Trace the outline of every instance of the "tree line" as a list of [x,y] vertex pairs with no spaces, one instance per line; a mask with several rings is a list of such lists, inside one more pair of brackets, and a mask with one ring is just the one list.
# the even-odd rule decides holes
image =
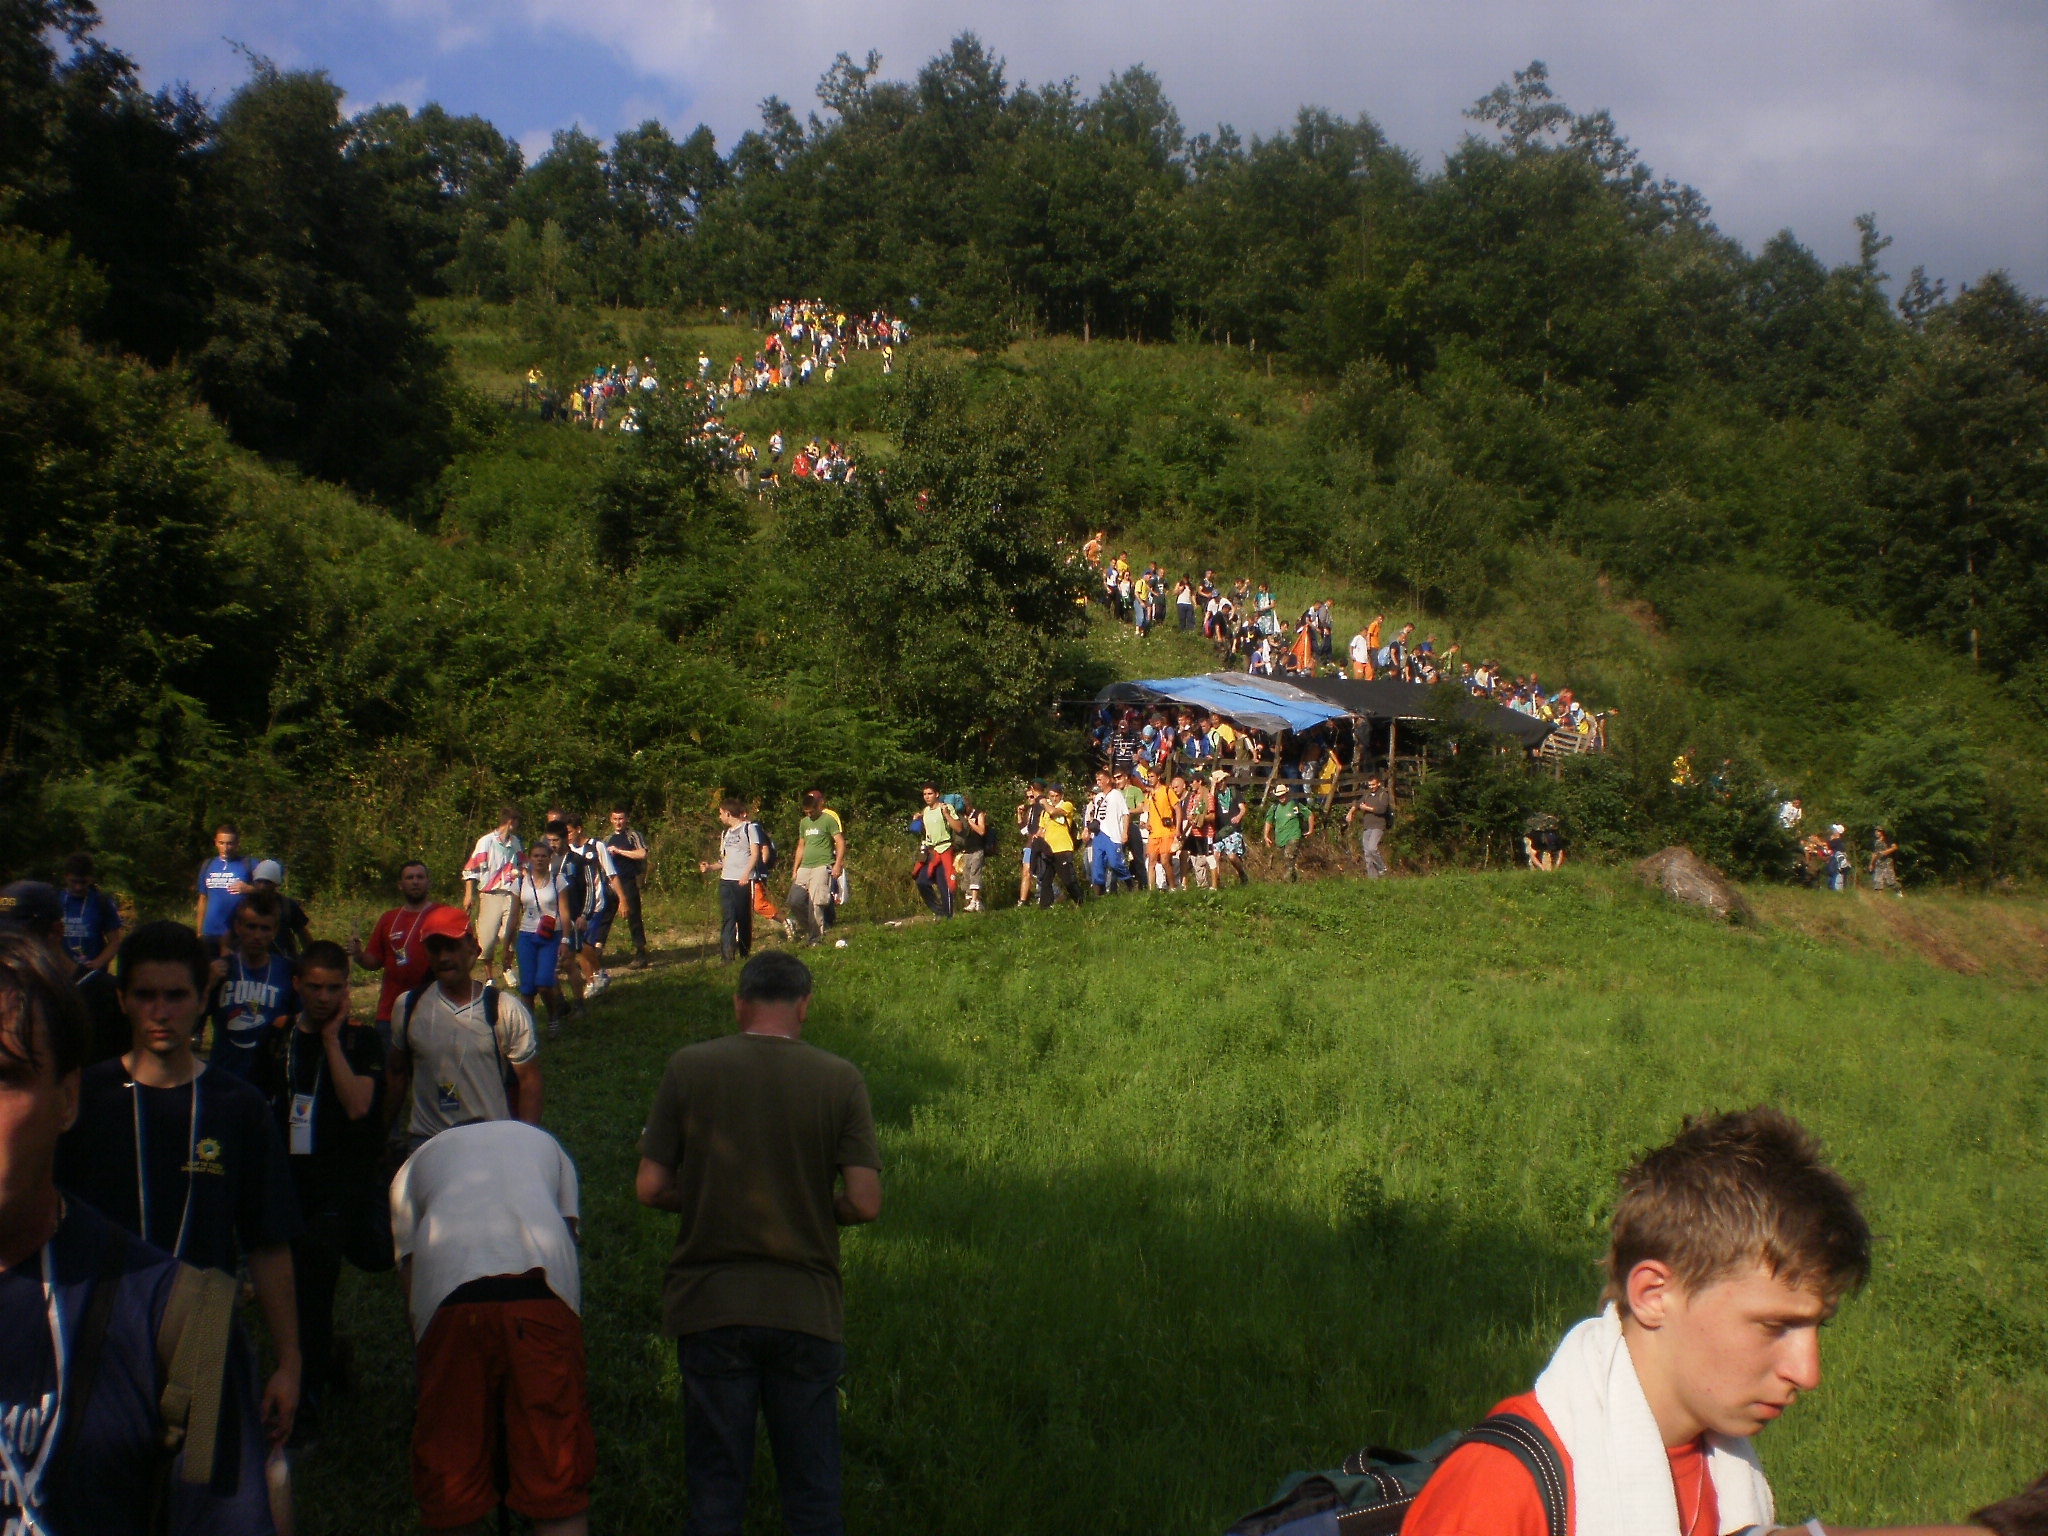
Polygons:
[[[790,293],[891,308],[983,360],[969,376],[913,383],[872,425],[895,432],[933,500],[918,504],[902,471],[867,497],[795,509],[771,531],[803,560],[847,540],[874,602],[821,604],[797,582],[758,631],[853,637],[777,666],[778,685],[831,657],[864,656],[886,680],[887,762],[1043,758],[1042,704],[1075,677],[1055,574],[1020,551],[1100,517],[1303,572],[1328,571],[1443,614],[1480,614],[1554,555],[1584,562],[1694,637],[1718,621],[1768,637],[1789,602],[1811,603],[1959,658],[2040,717],[2048,673],[2048,308],[1995,271],[1955,291],[1917,270],[1888,298],[1884,235],[1865,217],[1858,259],[1830,269],[1787,232],[1751,252],[1718,230],[1702,195],[1653,174],[1607,114],[1565,107],[1536,63],[1471,106],[1472,133],[1435,167],[1391,143],[1370,118],[1309,109],[1272,136],[1188,132],[1154,76],[1129,69],[1095,90],[1019,83],[970,35],[900,82],[842,54],[804,115],[778,100],[731,146],[648,121],[605,142],[565,129],[533,163],[485,119],[387,104],[345,117],[334,80],[252,59],[248,81],[222,103],[144,88],[85,0],[0,3],[0,452],[10,601],[48,615],[44,634],[14,633],[0,682],[10,735],[0,772],[62,784],[100,810],[254,738],[266,771],[303,772],[317,741],[361,765],[424,718],[451,744],[471,729],[446,655],[429,679],[406,634],[452,635],[419,580],[485,587],[481,625],[540,579],[513,550],[450,541],[479,481],[506,469],[500,416],[460,384],[420,307],[429,298],[511,303],[536,334],[573,338],[614,308],[747,311]],[[709,618],[751,601],[715,558],[752,538],[750,517],[656,425],[627,455],[589,458],[540,540],[595,590],[621,581],[619,655],[658,640],[716,656]],[[1184,389],[1141,424],[1136,378],[1157,363],[1016,369],[1003,349],[1050,335],[1232,350],[1293,381],[1301,419],[1278,424],[1271,402]],[[299,602],[272,562],[294,558],[249,509],[281,505],[226,447],[230,441],[311,482],[333,481],[391,515],[322,514],[288,537],[377,552],[410,572],[392,591],[321,570],[322,602]],[[1685,663],[1702,690],[1785,658],[1695,646]],[[1830,711],[1787,672],[1777,692],[1787,719]],[[748,772],[677,747],[676,773]],[[951,565],[908,553],[942,532]]]

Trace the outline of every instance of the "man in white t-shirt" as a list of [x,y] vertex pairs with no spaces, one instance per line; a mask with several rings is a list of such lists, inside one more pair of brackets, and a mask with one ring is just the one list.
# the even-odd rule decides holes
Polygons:
[[1131,875],[1124,853],[1124,844],[1128,835],[1130,810],[1124,792],[1113,783],[1111,773],[1106,769],[1097,772],[1097,789],[1088,806],[1088,819],[1093,828],[1091,851],[1091,881],[1098,894],[1105,894],[1130,880]]
[[500,978],[507,990],[516,990],[516,981],[509,969],[514,957],[516,927],[514,890],[521,872],[524,844],[518,836],[519,810],[509,804],[501,807],[500,824],[480,837],[462,871],[464,885],[463,912],[473,913],[482,953],[492,976]]
[[[586,1392],[577,1253],[578,1179],[574,1164],[551,1135],[517,1120],[461,1124],[421,1146],[402,1167],[391,1188],[393,1235],[416,1346],[417,1401],[412,1451],[414,1494],[429,1529],[478,1526],[500,1503],[530,1520],[539,1536],[584,1536],[596,1454]],[[507,1487],[501,1496],[498,1480],[501,1436]]]
[[472,973],[478,953],[477,939],[461,913],[446,907],[435,909],[422,924],[433,982],[398,1001],[393,1008],[388,1097],[410,1115],[406,1130],[414,1148],[447,1129],[477,1121],[521,1120],[538,1126],[541,1110],[542,1086],[532,1014],[516,994],[476,983]]

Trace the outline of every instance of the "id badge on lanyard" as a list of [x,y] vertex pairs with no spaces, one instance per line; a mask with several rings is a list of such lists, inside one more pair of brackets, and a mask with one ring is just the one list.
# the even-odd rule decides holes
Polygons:
[[315,1094],[310,1093],[294,1093],[290,1107],[289,1126],[289,1154],[294,1155],[311,1155],[313,1151]]

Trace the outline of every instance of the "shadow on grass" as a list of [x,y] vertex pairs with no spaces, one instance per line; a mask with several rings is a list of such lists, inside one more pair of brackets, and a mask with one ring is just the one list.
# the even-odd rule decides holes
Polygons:
[[[1214,1165],[1130,1160],[1046,1166],[1035,1150],[921,1133],[920,1112],[957,1088],[957,1066],[860,1008],[842,1004],[817,1009],[812,1039],[857,1059],[870,1081],[890,1163],[884,1220],[846,1238],[850,1367],[844,1390],[847,1526],[856,1533],[1214,1531],[1262,1500],[1289,1469],[1334,1463],[1363,1443],[1421,1443],[1527,1385],[1562,1323],[1591,1305],[1591,1253],[1533,1232],[1390,1196],[1375,1169],[1359,1168],[1311,1198],[1260,1185],[1220,1132]],[[584,1310],[600,1461],[592,1529],[643,1533],[678,1528],[686,1505],[673,1347],[658,1336],[658,1298],[675,1224],[638,1207],[630,1194],[639,1125],[670,1050],[730,1029],[730,968],[671,968],[656,987],[624,987],[546,1053],[548,1124],[576,1157],[582,1177]],[[394,1284],[387,1278],[349,1276],[342,1325],[357,1342],[360,1384],[302,1467],[302,1532],[409,1532],[410,1349]],[[764,1439],[748,1532],[780,1530]]]

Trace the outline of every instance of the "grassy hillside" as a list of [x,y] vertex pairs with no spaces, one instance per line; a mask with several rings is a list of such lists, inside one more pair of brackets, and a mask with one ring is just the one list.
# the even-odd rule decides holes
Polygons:
[[[1727,757],[1771,793],[1804,795],[1816,820],[1890,818],[1883,762],[1858,764],[1874,740],[1913,743],[1932,729],[1960,731],[1989,779],[1989,874],[2029,875],[2034,847],[2048,846],[2048,801],[2038,775],[2048,736],[2012,692],[1951,654],[1856,615],[1857,594],[1811,583],[1765,539],[1751,559],[1663,561],[1654,579],[1614,578],[1580,547],[1618,549],[1612,528],[1532,530],[1491,552],[1425,605],[1416,591],[1367,579],[1412,510],[1385,507],[1359,464],[1359,417],[1387,407],[1241,347],[1046,339],[979,360],[943,339],[906,348],[904,366],[960,374],[981,391],[1025,388],[1058,427],[1043,451],[1069,526],[1112,529],[1111,548],[1197,575],[1203,567],[1270,580],[1284,611],[1333,597],[1341,642],[1377,612],[1461,647],[1464,661],[1493,657],[1617,714],[1612,734],[1641,786],[1658,783],[1675,755],[1688,750],[1705,771]],[[1692,479],[1699,505],[1732,508],[1769,526],[1842,495],[1851,473],[1840,442],[1814,423],[1762,421],[1738,449],[1723,425],[1680,414],[1657,429],[1672,477]],[[760,443],[772,433],[849,437],[871,463],[887,467],[903,375],[883,379],[877,354],[854,354],[840,380],[735,403],[728,418]],[[588,312],[574,366],[652,354],[669,380],[693,371],[699,348],[723,362],[759,338],[712,315],[687,322],[658,311]],[[504,306],[445,300],[429,307],[464,376],[482,390],[509,393],[545,348]],[[1143,641],[1098,619],[1086,641],[1097,679],[1206,670],[1209,649],[1163,631]],[[1459,464],[1478,476],[1503,452],[1538,453],[1494,420],[1507,406],[1457,393],[1435,401]],[[503,477],[502,460],[568,434],[530,425],[464,458],[451,484]],[[1568,430],[1554,422],[1514,419],[1514,432],[1544,441]],[[550,495],[573,526],[573,485],[565,480]],[[586,479],[612,445],[590,445],[580,460]],[[773,530],[773,506],[755,502],[758,528]]]
[[[1785,1516],[1857,1523],[1954,1516],[2032,1476],[2048,1458],[2047,1005],[2011,959],[2038,956],[2048,928],[2038,903],[1937,902],[1917,909],[1927,932],[2003,933],[1968,976],[1922,959],[1875,900],[1776,896],[1769,927],[1732,931],[1596,872],[1551,879],[1471,875],[1370,886],[1345,881],[883,930],[854,928],[848,950],[820,952],[810,1038],[860,1064],[872,1087],[887,1163],[884,1219],[846,1239],[850,1365],[845,1391],[848,1527],[855,1532],[1217,1531],[1292,1468],[1333,1463],[1362,1442],[1417,1444],[1525,1386],[1561,1329],[1592,1306],[1600,1236],[1617,1167],[1689,1112],[1770,1100],[1807,1119],[1862,1189],[1881,1242],[1875,1278],[1827,1333],[1825,1385],[1761,1443]],[[584,1175],[586,1316],[600,1448],[596,1527],[662,1529],[680,1518],[680,1421],[672,1350],[656,1336],[656,1295],[673,1224],[631,1203],[635,1135],[666,1055],[729,1027],[730,971],[682,963],[632,978],[545,1057],[550,1120]],[[406,1531],[407,1356],[394,1286],[352,1277],[342,1309],[365,1375],[348,1424],[304,1465],[306,1531]],[[749,1531],[778,1529],[764,1464]]]

